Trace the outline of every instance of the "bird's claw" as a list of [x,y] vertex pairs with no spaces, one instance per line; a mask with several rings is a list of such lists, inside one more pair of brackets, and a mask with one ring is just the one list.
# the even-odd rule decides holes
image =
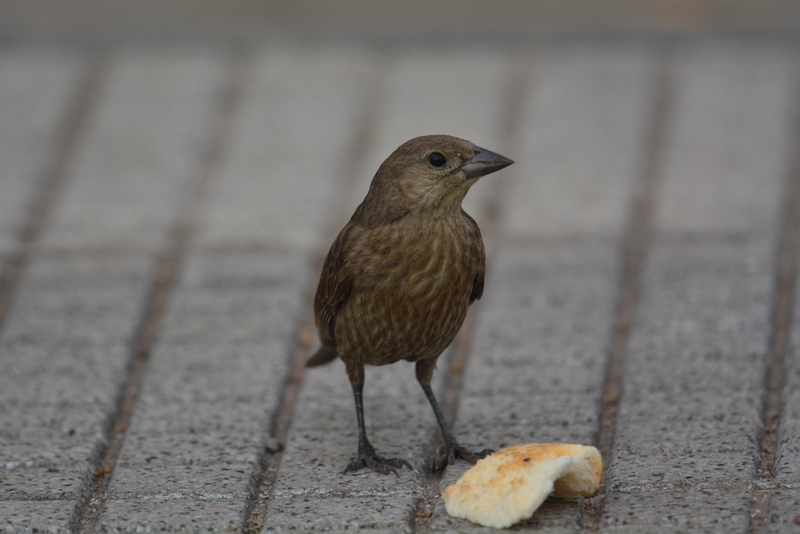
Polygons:
[[405,466],[413,471],[413,468],[409,462],[404,459],[398,458],[383,458],[374,453],[359,452],[357,457],[350,462],[346,467],[343,474],[353,471],[359,470],[365,467],[382,474],[387,475],[391,473],[399,477],[397,470]]
[[473,453],[457,443],[450,443],[437,448],[434,452],[431,459],[431,471],[436,472],[442,471],[449,465],[453,464],[457,458],[462,459],[474,464],[479,460],[493,453],[493,449],[485,449],[477,453]]

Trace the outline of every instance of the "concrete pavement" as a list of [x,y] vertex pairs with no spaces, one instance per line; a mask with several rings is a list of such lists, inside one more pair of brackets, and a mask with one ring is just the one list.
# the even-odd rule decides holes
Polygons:
[[439,494],[469,467],[461,461],[438,476],[424,469],[437,434],[434,420],[409,364],[368,370],[364,401],[371,439],[380,453],[406,458],[416,468],[394,477],[367,472],[340,474],[357,446],[351,394],[341,362],[305,372],[301,365],[317,341],[310,322],[310,298],[329,242],[360,201],[378,164],[400,143],[419,134],[449,132],[514,158],[517,164],[473,187],[465,206],[483,228],[490,258],[485,293],[453,347],[441,358],[435,385],[462,442],[477,449],[544,440],[598,445],[605,455],[606,475],[600,496],[579,501],[549,501],[517,531],[795,532],[800,514],[798,374],[800,338],[798,257],[800,199],[797,42],[790,39],[561,40],[410,43],[379,47],[357,39],[304,40],[286,38],[240,48],[194,42],[124,43],[106,50],[34,42],[0,47],[0,520],[0,532],[273,531],[485,532],[483,528],[447,516]]

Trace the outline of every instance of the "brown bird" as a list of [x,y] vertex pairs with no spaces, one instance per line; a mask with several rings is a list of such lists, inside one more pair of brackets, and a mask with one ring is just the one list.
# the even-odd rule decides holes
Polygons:
[[454,339],[464,320],[470,304],[481,297],[484,285],[485,253],[480,231],[476,223],[460,206],[471,186],[481,177],[512,165],[512,160],[455,137],[442,135],[417,137],[403,144],[383,162],[372,181],[367,195],[334,242],[325,260],[314,303],[315,320],[322,346],[306,364],[310,367],[330,362],[338,356],[344,361],[354,394],[358,427],[358,454],[345,468],[345,472],[368,467],[384,475],[410,463],[402,459],[380,457],[367,438],[363,413],[364,366],[390,364],[402,360],[416,362],[416,376],[433,409],[445,441],[444,458],[448,464],[457,456],[473,462],[489,452],[473,453],[460,446],[445,421],[430,385],[437,358]]

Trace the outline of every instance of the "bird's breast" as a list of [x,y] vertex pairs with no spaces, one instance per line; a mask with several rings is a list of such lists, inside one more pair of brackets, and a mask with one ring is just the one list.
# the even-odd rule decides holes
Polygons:
[[422,227],[401,224],[377,228],[365,234],[348,256],[347,269],[354,281],[350,297],[341,310],[336,325],[337,344],[342,351],[368,364],[379,365],[404,359],[417,360],[437,356],[452,341],[464,320],[477,271],[483,268],[483,245],[479,234],[467,225],[455,221]]

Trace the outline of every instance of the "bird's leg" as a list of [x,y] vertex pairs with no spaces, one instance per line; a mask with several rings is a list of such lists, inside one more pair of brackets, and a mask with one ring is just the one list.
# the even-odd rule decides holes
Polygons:
[[352,383],[352,386],[356,408],[356,412],[358,427],[358,452],[356,458],[351,461],[345,469],[343,474],[352,471],[356,471],[362,468],[367,467],[382,474],[386,474],[393,473],[398,476],[396,469],[405,466],[413,470],[412,466],[406,460],[399,458],[385,458],[378,456],[374,448],[367,438],[363,412],[363,382],[361,383]]
[[446,421],[430,385],[430,381],[435,364],[435,360],[424,360],[417,362],[416,368],[418,380],[430,403],[441,431],[445,445],[435,451],[431,463],[431,471],[440,471],[448,465],[453,463],[457,457],[473,463],[495,451],[488,449],[474,453],[459,444]]

